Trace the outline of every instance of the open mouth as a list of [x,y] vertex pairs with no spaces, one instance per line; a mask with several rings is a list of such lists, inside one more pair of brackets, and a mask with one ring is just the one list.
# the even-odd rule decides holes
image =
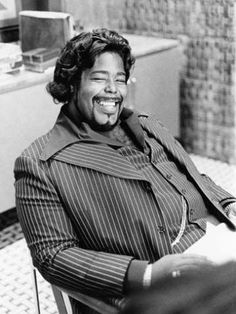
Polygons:
[[99,106],[100,110],[105,113],[114,113],[116,110],[120,105],[122,101],[120,98],[105,98],[95,97],[94,100],[95,105]]

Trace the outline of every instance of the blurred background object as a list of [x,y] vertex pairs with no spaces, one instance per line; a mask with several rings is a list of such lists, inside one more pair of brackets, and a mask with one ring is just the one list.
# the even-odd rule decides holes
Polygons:
[[182,66],[180,82],[180,108],[181,130],[181,139],[186,149],[190,152],[235,164],[236,160],[236,110],[235,87],[235,25],[236,3],[232,0],[225,1],[177,0],[156,0],[152,1],[138,0],[126,0],[124,13],[127,31],[159,37],[170,38],[179,38],[182,43],[184,54],[184,61]]
[[130,298],[127,303],[121,314],[175,314],[179,313],[184,314],[234,314],[236,311],[236,262],[229,262],[213,267],[204,267],[197,272],[189,272],[177,278],[169,277],[163,279],[148,290],[137,293]]
[[19,14],[19,36],[21,48],[23,52],[42,47],[47,48],[62,48],[68,40],[72,38],[74,34],[74,23],[71,14],[60,12],[40,11],[30,10],[25,11],[21,11]]
[[19,36],[24,66],[26,70],[30,70],[36,72],[43,72],[50,67],[54,66],[58,55],[61,49],[64,47],[65,43],[75,35],[74,28],[74,21],[72,15],[68,13],[47,11],[27,10],[19,12]]
[[20,69],[22,65],[22,52],[19,46],[15,44],[11,43],[1,43],[0,41],[0,74],[8,73],[12,73],[20,70]]

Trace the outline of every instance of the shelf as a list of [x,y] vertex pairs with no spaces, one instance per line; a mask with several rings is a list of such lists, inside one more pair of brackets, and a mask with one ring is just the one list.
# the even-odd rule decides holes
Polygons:
[[[53,76],[53,72],[54,68],[52,66],[43,73],[39,73],[28,71],[21,69],[20,73],[12,74],[4,74],[0,75],[0,94],[8,93],[15,90],[29,87],[35,85],[50,81]],[[149,55],[155,53],[161,52],[165,50],[173,48],[178,46],[178,41],[176,40],[151,37],[142,36],[130,34],[122,34],[129,42],[132,48],[133,54],[137,59],[143,56]]]

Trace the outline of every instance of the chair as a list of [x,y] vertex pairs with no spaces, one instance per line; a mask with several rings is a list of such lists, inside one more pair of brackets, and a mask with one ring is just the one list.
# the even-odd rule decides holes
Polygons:
[[[68,290],[58,287],[54,285],[51,285],[54,296],[59,313],[60,314],[72,314],[72,310],[70,302],[69,297],[73,298],[102,314],[118,314],[118,310],[113,306],[109,305],[102,301],[93,297],[88,296],[84,294]],[[37,274],[37,270],[32,265],[32,276],[33,282],[34,298],[35,304],[36,314],[41,314],[40,309],[40,304],[38,288]]]

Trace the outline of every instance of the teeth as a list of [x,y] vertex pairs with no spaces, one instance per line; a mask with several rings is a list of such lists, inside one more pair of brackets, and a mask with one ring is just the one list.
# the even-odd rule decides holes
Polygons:
[[116,103],[114,102],[108,101],[110,102],[103,102],[102,100],[101,105],[104,106],[110,106],[111,107],[116,105]]
[[109,107],[107,106],[111,107],[115,107],[116,106],[116,102],[112,101],[101,101],[98,103],[102,106],[107,107],[105,106]]

